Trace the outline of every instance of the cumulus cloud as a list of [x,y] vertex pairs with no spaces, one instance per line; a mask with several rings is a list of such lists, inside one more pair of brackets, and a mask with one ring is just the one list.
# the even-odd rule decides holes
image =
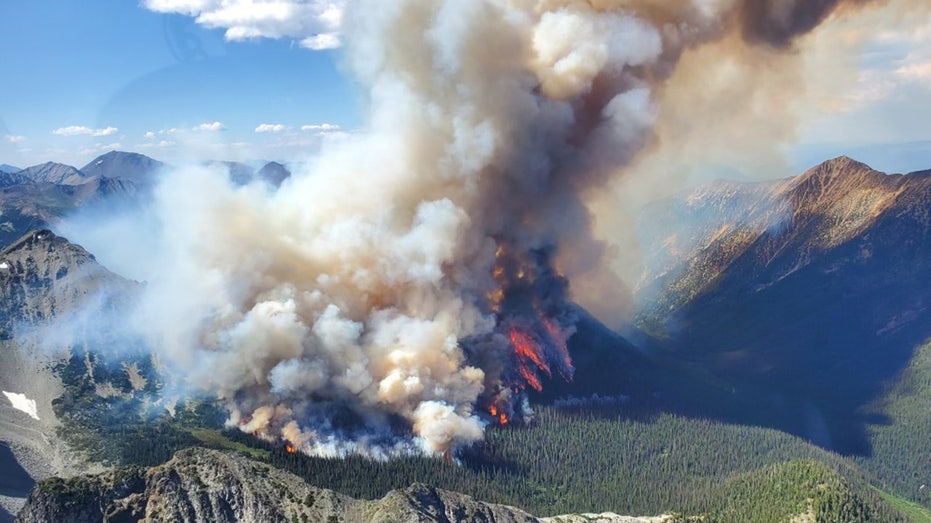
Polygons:
[[26,138],[24,136],[20,135],[6,135],[5,134],[4,139],[10,143],[15,143],[13,144],[25,142]]
[[96,129],[85,126],[78,126],[74,125],[72,126],[61,127],[52,131],[53,134],[61,136],[81,136],[81,135],[97,137],[110,136],[116,134],[119,130],[118,128],[110,126],[103,128]]
[[287,130],[287,126],[280,124],[268,124],[264,123],[257,126],[254,131],[256,133],[279,133]]
[[142,5],[153,11],[165,13],[177,13],[195,17],[197,23],[209,28],[225,29],[226,40],[242,40],[262,37],[271,38],[296,38],[303,47],[319,50],[339,47],[342,22],[345,0],[145,0]]
[[[213,132],[222,131],[227,128],[222,123],[218,121],[212,122],[206,122],[199,125],[191,129],[195,131],[206,132]],[[174,129],[166,130],[166,133],[171,133],[175,131]]]
[[146,139],[153,139],[156,137],[156,133],[152,131],[149,131],[145,133],[144,136]]

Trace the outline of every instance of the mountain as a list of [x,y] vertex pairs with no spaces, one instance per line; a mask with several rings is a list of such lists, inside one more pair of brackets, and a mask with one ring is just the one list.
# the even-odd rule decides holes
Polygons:
[[16,173],[22,170],[22,168],[17,167],[7,164],[0,164],[0,173],[4,173],[11,174]]
[[[123,279],[100,266],[89,252],[46,230],[31,232],[0,251],[0,362],[0,389],[21,394],[35,403],[35,418],[0,404],[0,508],[17,510],[29,490],[10,486],[29,485],[35,480],[54,475],[73,475],[76,470],[89,471],[100,467],[84,462],[60,437],[74,431],[62,431],[61,420],[52,405],[74,395],[75,388],[68,385],[80,382],[89,393],[80,396],[83,404],[92,405],[97,387],[107,387],[111,374],[80,346],[92,339],[96,349],[113,349],[113,344],[103,331],[112,326],[104,321],[109,311],[125,306],[137,284]],[[70,382],[63,380],[55,369],[70,359],[78,360]],[[81,409],[71,408],[72,413],[80,414]],[[4,518],[0,509],[0,521],[10,521]]]
[[34,183],[47,183],[67,185],[77,185],[88,181],[89,176],[72,166],[53,162],[46,163],[29,167],[17,173]]
[[[312,487],[296,476],[234,454],[199,448],[180,451],[167,463],[147,470],[127,469],[70,480],[51,479],[37,484],[16,520],[20,523],[119,521],[159,521],[215,523],[289,521],[343,521],[377,523],[480,521],[514,523],[591,521],[580,517],[538,519],[514,507],[483,503],[464,495],[420,485],[390,492],[382,499],[371,501],[356,500],[329,490]],[[671,523],[671,517],[649,518],[628,518],[606,514],[600,521],[607,523]]]
[[143,186],[152,184],[159,171],[165,167],[164,163],[141,154],[128,152],[111,151],[94,159],[81,169],[86,176],[120,180]]
[[891,176],[842,156],[814,167],[796,178],[757,184],[718,183],[646,209],[639,223],[649,267],[656,268],[645,274],[637,290],[642,307],[638,325],[663,341],[664,348],[733,387],[734,405],[718,405],[718,413],[732,419],[778,427],[845,454],[872,455],[867,426],[883,421],[885,414],[869,408],[908,365],[917,346],[931,336],[931,224],[927,210],[931,197],[931,172]]
[[0,186],[0,248],[17,239],[30,230],[48,228],[52,226],[69,213],[83,206],[107,200],[135,200],[138,196],[138,187],[133,183],[118,179],[93,177],[78,185],[49,183],[24,183],[8,186]]
[[21,170],[8,172],[6,171],[0,170],[0,187],[4,187],[26,183],[31,181],[28,177],[21,173]]
[[268,162],[256,173],[256,177],[264,181],[274,187],[278,187],[286,179],[291,176],[291,171],[284,165],[277,162]]
[[98,264],[95,257],[79,246],[46,230],[32,231],[0,251],[0,338],[9,338],[17,326],[31,325],[55,317],[64,318],[73,313],[91,313],[90,302],[99,311],[113,306],[125,297],[134,284],[110,272]]
[[245,185],[251,182],[256,175],[256,170],[252,167],[244,163],[231,161],[211,161],[206,163],[207,166],[221,166],[227,171],[230,181],[237,185]]

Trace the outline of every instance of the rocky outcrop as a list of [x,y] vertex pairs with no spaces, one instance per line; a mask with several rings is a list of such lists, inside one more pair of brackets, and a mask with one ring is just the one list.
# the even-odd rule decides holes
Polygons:
[[45,229],[28,233],[0,252],[0,339],[10,339],[17,327],[34,325],[57,316],[65,318],[69,313],[86,312],[90,302],[96,307],[113,308],[127,298],[129,292],[136,284],[117,276],[98,264],[92,254]]
[[[137,522],[200,522],[209,523],[302,521],[307,522],[401,523],[408,522],[486,522],[509,523],[561,521],[582,521],[578,519],[539,519],[516,508],[480,502],[468,496],[423,485],[393,491],[376,501],[356,500],[335,492],[310,486],[296,476],[235,454],[200,448],[191,448],[177,453],[168,463],[148,469],[125,469],[67,480],[53,479],[41,482],[34,488],[16,521],[26,523]],[[606,514],[596,521],[636,523],[661,523],[665,518],[646,519],[625,518]]]

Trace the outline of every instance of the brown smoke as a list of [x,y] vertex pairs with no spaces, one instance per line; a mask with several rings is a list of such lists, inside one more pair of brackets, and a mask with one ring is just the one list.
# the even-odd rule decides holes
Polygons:
[[[605,267],[618,252],[591,232],[600,225],[590,202],[655,140],[658,120],[663,138],[674,139],[689,123],[663,115],[660,103],[689,105],[664,91],[681,61],[694,68],[704,48],[730,53],[738,36],[776,53],[846,3],[836,2],[736,2],[732,0],[393,0],[351,0],[344,23],[347,67],[368,90],[369,122],[364,131],[332,145],[275,193],[259,186],[231,187],[219,172],[206,168],[183,169],[168,178],[158,193],[164,237],[164,275],[148,284],[139,322],[166,363],[192,385],[228,403],[231,424],[268,438],[281,438],[305,453],[336,455],[359,451],[380,457],[413,452],[441,454],[480,438],[487,423],[513,419],[523,389],[539,387],[541,375],[573,377],[565,346],[574,329],[569,300],[595,309],[604,318],[619,322],[630,297]],[[752,63],[765,51],[743,47]],[[777,76],[780,61],[762,61]],[[493,405],[493,418],[480,410]]]

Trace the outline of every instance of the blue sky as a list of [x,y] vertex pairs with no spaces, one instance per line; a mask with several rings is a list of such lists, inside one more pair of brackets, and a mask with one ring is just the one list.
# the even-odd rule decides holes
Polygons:
[[[245,0],[83,0],[79,2],[33,0],[0,2],[0,20],[5,21],[0,54],[4,80],[0,81],[0,162],[23,166],[53,160],[80,166],[110,149],[137,151],[166,161],[180,161],[190,156],[240,160],[257,159],[291,160],[317,148],[322,139],[361,126],[360,91],[340,73],[338,44],[342,0],[280,0],[264,12]],[[858,58],[859,78],[831,96],[829,107],[818,107],[799,124],[798,146],[791,150],[793,168],[800,169],[830,156],[849,154],[891,172],[931,168],[931,21],[927,20],[904,31],[876,26]]]
[[[310,51],[291,38],[226,41],[223,30],[206,28],[184,14],[163,14],[142,8],[132,0],[83,0],[79,2],[32,0],[0,3],[0,15],[4,28],[0,52],[3,75],[0,88],[0,162],[21,166],[52,160],[80,166],[108,149],[136,150],[157,158],[175,158],[183,148],[204,147],[223,157],[243,155],[272,158],[292,155],[295,148],[308,147],[335,128],[350,129],[359,124],[357,91],[338,71],[336,51]],[[255,132],[264,123],[266,132]]]

